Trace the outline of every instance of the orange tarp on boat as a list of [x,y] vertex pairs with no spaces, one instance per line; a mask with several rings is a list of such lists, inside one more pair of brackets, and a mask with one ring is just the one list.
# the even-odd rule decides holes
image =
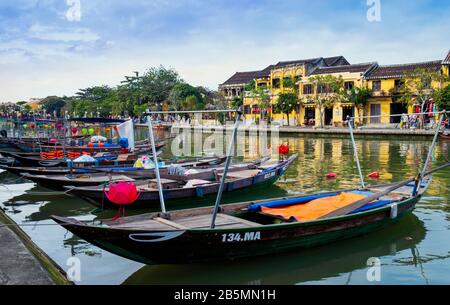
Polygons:
[[322,198],[311,201],[307,203],[280,208],[274,208],[262,207],[261,211],[266,214],[283,217],[284,219],[289,220],[293,217],[298,221],[308,221],[317,219],[338,209],[349,205],[361,199],[366,198],[366,196],[352,193],[342,193],[336,196]]

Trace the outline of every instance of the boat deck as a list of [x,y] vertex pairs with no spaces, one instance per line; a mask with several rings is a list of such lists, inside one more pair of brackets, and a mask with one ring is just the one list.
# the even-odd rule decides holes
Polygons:
[[45,178],[49,180],[54,180],[55,182],[59,181],[72,182],[81,182],[85,181],[96,182],[102,183],[106,181],[134,181],[134,179],[124,175],[113,175],[110,177],[107,175],[94,175],[92,176],[88,174],[82,175],[76,174],[75,173],[71,179],[68,175],[60,176],[50,177],[43,175],[37,175],[34,177],[39,178]]
[[[137,221],[129,223],[122,223],[114,224],[110,223],[111,227],[123,229],[125,228],[130,229],[162,230],[171,230],[178,229],[182,230],[193,229],[208,229],[211,223],[212,215],[208,214],[202,215],[188,217],[177,219],[173,221],[157,217],[152,219]],[[260,226],[260,224],[235,217],[227,214],[219,213],[216,219],[216,229],[222,229],[250,227]]]

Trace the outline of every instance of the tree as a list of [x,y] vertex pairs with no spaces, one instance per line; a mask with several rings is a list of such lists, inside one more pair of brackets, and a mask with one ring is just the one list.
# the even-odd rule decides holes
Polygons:
[[244,86],[244,91],[248,91],[247,92],[253,91],[256,87],[256,82],[257,81],[253,80],[249,82]]
[[258,106],[261,110],[261,120],[265,120],[266,109],[271,106],[270,100],[270,96],[265,92],[264,88],[263,88],[257,87],[259,88],[254,88],[251,92],[251,97],[258,102]]
[[232,108],[237,109],[243,106],[243,98],[241,97],[235,96],[232,101],[231,104]]
[[295,93],[283,93],[279,95],[277,102],[275,106],[278,111],[287,115],[288,126],[290,125],[289,118],[289,114],[293,111],[295,110],[299,103],[297,96]]
[[61,115],[62,113],[63,108],[65,107],[66,103],[65,99],[60,97],[54,96],[48,96],[41,101],[42,108],[48,113],[57,113],[57,115]]
[[[423,113],[427,104],[435,94],[435,90],[433,87],[433,82],[445,82],[450,79],[446,76],[442,75],[441,71],[436,70],[420,68],[406,74],[405,75],[402,82],[398,88],[394,88],[392,94],[398,94],[398,101],[409,105],[418,104],[420,107],[420,112]],[[423,126],[424,120],[424,116],[420,115],[421,126]]]
[[337,77],[330,75],[318,75],[309,78],[309,81],[313,83],[315,91],[314,90],[315,94],[310,97],[305,97],[304,102],[308,103],[313,102],[319,110],[320,114],[320,125],[323,129],[324,123],[324,113],[325,109],[332,107],[336,103],[343,101],[345,99],[344,92],[344,82],[341,76]]
[[294,88],[295,86],[295,80],[292,78],[288,77],[283,80],[283,87],[286,88]]
[[82,116],[86,113],[96,115],[98,114],[102,116],[110,114],[113,110],[114,105],[118,105],[118,93],[116,88],[111,88],[107,86],[94,86],[83,89],[79,89],[75,97],[71,98],[66,98],[66,100],[70,100],[68,109],[69,113],[76,113],[77,116]]
[[359,116],[359,121],[360,125],[364,123],[362,117],[366,116],[365,115],[365,110],[368,103],[368,99],[372,96],[372,90],[367,87],[355,87],[350,90],[349,90],[344,93],[345,97],[345,98],[348,102],[353,103],[358,112]]
[[171,90],[169,94],[168,99],[171,104],[171,107],[176,110],[196,110],[204,108],[204,103],[202,95],[198,89],[186,83],[179,83],[174,86]]
[[440,111],[446,110],[450,110],[450,84],[445,87],[441,89],[436,90],[434,93],[433,98],[437,106]]
[[146,100],[151,104],[158,104],[162,103],[167,100],[172,89],[178,84],[183,82],[179,75],[175,70],[171,69],[167,69],[161,66],[157,68],[151,68],[146,71],[143,76],[140,80],[139,86],[141,91],[141,97],[145,97]]

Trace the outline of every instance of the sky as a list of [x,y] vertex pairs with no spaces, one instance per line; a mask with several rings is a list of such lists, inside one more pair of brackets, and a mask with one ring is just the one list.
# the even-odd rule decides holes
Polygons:
[[[183,79],[190,84],[215,89],[237,71],[259,70],[279,61],[343,55],[350,63],[372,62],[376,61],[380,64],[392,64],[443,59],[449,50],[450,24],[450,1],[424,0],[187,0],[0,0],[0,102],[25,100],[53,95],[73,95],[78,89],[96,85],[116,86],[133,71],[145,72],[148,68],[161,65],[177,70]],[[379,4],[373,2],[380,2],[379,19],[367,18],[368,10],[372,13]]]

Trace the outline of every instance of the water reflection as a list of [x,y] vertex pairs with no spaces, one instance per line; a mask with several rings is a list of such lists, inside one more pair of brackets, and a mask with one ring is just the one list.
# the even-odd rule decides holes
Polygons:
[[[73,217],[87,221],[115,216],[116,210],[92,214],[93,207],[78,198],[62,195],[44,195],[48,190],[6,172],[0,172],[0,192],[0,205],[18,223],[25,223],[37,226],[23,228],[32,239],[62,267],[66,268],[66,259],[74,255],[81,259],[83,267],[83,284],[116,284],[124,282],[128,284],[194,284],[198,283],[233,284],[285,284],[317,282],[334,283],[337,279],[339,283],[366,283],[365,276],[357,276],[366,270],[366,262],[369,257],[380,257],[387,268],[393,268],[390,273],[384,274],[388,283],[400,283],[405,278],[411,281],[438,283],[448,282],[449,277],[441,274],[450,274],[450,258],[448,242],[450,235],[450,169],[434,174],[432,184],[426,195],[420,202],[416,211],[396,224],[381,231],[359,238],[332,244],[319,248],[233,262],[171,266],[148,266],[141,269],[142,265],[103,251],[80,239],[59,226],[40,226],[54,223],[48,218],[53,214]],[[298,159],[275,185],[258,187],[251,190],[240,190],[224,196],[224,203],[246,201],[304,193],[356,187],[360,184],[350,140],[346,137],[314,137],[308,136],[282,137],[281,141],[289,144],[291,152],[299,154]],[[398,139],[394,138],[358,137],[357,144],[364,175],[377,170],[382,174],[379,180],[366,179],[369,184],[385,183],[409,178],[417,174],[428,151],[430,140]],[[212,205],[215,197],[205,197],[200,200],[174,201],[167,205],[169,210]],[[447,163],[450,150],[450,142],[440,142],[435,151],[433,167]],[[247,140],[244,157],[236,158],[236,162],[249,161],[259,157],[248,147],[251,141]],[[169,141],[163,153],[163,158],[172,159]],[[329,172],[337,172],[337,179],[329,180],[325,175]],[[157,210],[135,211],[126,209],[127,215]],[[166,133],[160,138],[168,138]]]
[[204,264],[147,266],[142,268],[127,279],[123,284],[262,284],[295,284],[310,281],[322,280],[358,270],[367,268],[367,258],[374,257],[393,256],[402,251],[407,250],[414,251],[415,247],[426,237],[426,230],[423,222],[414,215],[408,215],[403,220],[387,229],[362,237],[340,242],[317,248],[268,257],[263,257],[231,262]]

